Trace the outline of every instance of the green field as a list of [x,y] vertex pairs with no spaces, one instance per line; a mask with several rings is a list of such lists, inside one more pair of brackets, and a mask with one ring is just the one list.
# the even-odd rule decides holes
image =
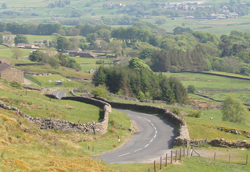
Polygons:
[[[229,92],[215,91],[207,91],[203,93],[202,94],[210,97],[215,99],[216,100],[224,100]],[[232,92],[230,93],[234,93],[238,99],[240,99],[243,103],[248,104],[250,104],[250,92],[238,91],[240,92]]]
[[25,35],[27,38],[29,42],[30,43],[34,43],[34,41],[38,41],[51,40],[51,36],[43,35]]
[[55,69],[50,66],[23,66],[19,68],[26,72],[44,73],[48,73],[57,74],[64,76],[78,77],[82,78],[91,79],[93,75],[81,72],[76,72],[75,70],[62,67],[61,67],[57,69]]
[[185,85],[183,86],[188,87],[188,85],[194,85],[198,90],[209,89],[250,89],[250,81],[245,80],[228,78],[224,77],[210,75],[193,73],[164,73],[167,77],[174,76],[172,77],[176,77]]
[[[8,59],[12,59],[13,57],[13,53],[11,49],[7,48],[3,49],[0,49],[0,51],[1,57],[8,58]],[[31,51],[33,50],[30,49],[20,49],[22,53],[22,56],[29,56]]]
[[109,63],[114,61],[116,59],[112,58],[88,58],[78,57],[74,57],[75,61],[78,63],[96,63],[96,61],[103,60],[105,64],[106,63]]

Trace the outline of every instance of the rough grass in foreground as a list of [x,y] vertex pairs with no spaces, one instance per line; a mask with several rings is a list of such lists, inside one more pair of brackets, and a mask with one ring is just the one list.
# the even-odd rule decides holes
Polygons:
[[[17,122],[17,119],[10,112],[4,111],[6,115],[0,114],[0,151],[1,155],[0,160],[0,169],[3,171],[11,171],[15,170],[22,171],[60,171],[64,172],[69,171],[87,171],[91,172],[100,171],[115,171],[105,165],[102,161],[94,160],[88,157],[83,148],[74,143],[70,137],[66,137],[65,138],[65,134],[52,131],[43,131],[38,129],[38,127],[28,123],[22,119],[18,119],[21,124],[20,126]],[[74,137],[76,133],[72,133],[71,137]]]

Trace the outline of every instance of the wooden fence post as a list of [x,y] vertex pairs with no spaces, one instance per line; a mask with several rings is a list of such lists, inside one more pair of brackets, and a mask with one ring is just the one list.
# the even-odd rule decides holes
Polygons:
[[175,162],[177,162],[177,150],[176,148],[175,158]]
[[246,155],[246,165],[248,165],[248,155]]
[[216,151],[214,154],[214,161],[216,158]]
[[168,156],[166,152],[166,161],[165,165],[167,168],[167,160]]
[[181,159],[181,155],[182,151],[180,147],[180,161]]
[[150,172],[150,168],[149,167],[148,172]]
[[184,145],[183,151],[183,155],[185,158],[185,147]]
[[154,172],[156,172],[156,162],[154,160]]
[[229,152],[229,165],[231,161],[231,156]]
[[172,159],[173,155],[172,157],[173,154],[171,149],[171,165],[172,163]]
[[160,171],[162,168],[162,157],[160,157]]

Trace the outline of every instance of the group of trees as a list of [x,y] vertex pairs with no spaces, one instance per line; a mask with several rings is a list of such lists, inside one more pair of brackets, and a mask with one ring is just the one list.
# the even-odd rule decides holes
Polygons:
[[98,70],[94,77],[93,81],[96,86],[103,85],[107,87],[109,91],[113,93],[120,94],[128,96],[132,96],[142,100],[146,99],[150,99],[163,100],[171,103],[175,102],[184,103],[187,101],[187,91],[180,82],[177,78],[172,77],[168,78],[161,74],[157,74],[153,73],[149,67],[145,63],[145,62],[137,58],[134,58],[130,61],[128,66],[121,66],[107,67],[101,66]]
[[33,53],[29,56],[29,60],[36,62],[38,62],[49,63],[52,67],[57,68],[60,66],[63,66],[71,68],[77,70],[75,71],[80,71],[81,69],[81,68],[80,64],[75,61],[74,58],[72,58],[69,56],[65,54],[59,53],[53,56],[49,56],[49,54],[45,52],[37,50],[38,51],[33,51]]
[[70,3],[70,0],[58,0],[60,1],[56,1],[55,3],[50,3],[48,6],[48,8],[56,8],[54,7],[62,8],[66,6],[66,5],[70,5],[71,1]]
[[100,30],[105,30],[110,31],[111,29],[112,28],[106,25],[99,25],[95,26],[91,25],[78,25],[74,27],[66,26],[61,25],[63,24],[57,23],[44,23],[40,24],[20,23],[10,23],[0,22],[0,32],[2,32],[7,31],[12,33],[13,34],[24,34],[43,35],[51,35],[54,33],[58,33],[64,36],[78,36],[76,35],[86,36],[89,34],[98,32]]
[[[142,59],[145,59],[151,68],[155,71],[171,71],[192,70],[196,71],[209,70],[213,70],[244,74],[249,76],[250,70],[249,64],[250,60],[250,34],[237,31],[233,31],[228,35],[217,36],[217,35],[210,33],[205,33],[178,26],[173,31],[174,34],[168,34],[155,26],[146,22],[137,22],[134,26],[126,28],[121,27],[114,29],[105,25],[78,25],[74,27],[64,26],[60,24],[30,24],[8,23],[0,22],[0,32],[6,31],[10,31],[15,34],[25,33],[29,34],[50,35],[58,35],[47,46],[56,48],[61,51],[69,49],[75,49],[79,47],[83,49],[90,49],[99,50],[107,52],[112,52],[117,55],[124,55],[137,56]],[[62,37],[66,35],[78,35],[86,37],[79,39]],[[97,38],[102,39],[101,42],[97,43]],[[147,46],[140,46],[141,43]],[[111,41],[110,43],[111,38],[116,38]],[[133,48],[128,50],[127,47]]]
[[220,37],[214,34],[210,33],[205,33],[197,31],[194,32],[188,28],[176,27],[174,31],[179,30],[173,35],[166,35],[160,36],[153,34],[154,41],[149,41],[150,44],[160,48],[147,48],[142,50],[139,54],[139,59],[146,59],[151,68],[155,71],[176,71],[191,70],[195,71],[212,70],[229,72],[234,73],[239,73],[245,75],[249,75],[250,68],[249,64],[250,60],[250,33],[245,33],[237,31],[233,31],[228,35],[223,35]]

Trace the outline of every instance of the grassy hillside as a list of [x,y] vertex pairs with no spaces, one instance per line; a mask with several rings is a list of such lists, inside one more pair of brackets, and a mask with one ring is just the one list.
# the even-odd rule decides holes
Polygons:
[[[102,110],[98,107],[80,102],[64,100],[54,100],[42,95],[36,91],[29,91],[12,88],[8,84],[1,81],[0,84],[0,100],[11,106],[18,107],[23,112],[33,117],[51,118],[71,121],[77,123],[85,123],[94,121],[97,122],[99,121]],[[108,133],[102,136],[92,135],[89,136],[79,133],[78,132],[77,137],[82,138],[77,141],[78,146],[86,148],[89,146],[94,146],[95,150],[94,152],[86,150],[87,154],[99,154],[106,151],[113,149],[119,145],[114,142],[114,138],[116,140],[118,135],[121,136],[122,142],[123,142],[130,136],[130,132],[128,130],[131,126],[130,120],[127,115],[118,111],[114,110],[110,115],[109,121],[114,121],[108,127]],[[5,114],[3,109],[2,109],[2,114]],[[12,111],[8,113],[13,114]],[[56,134],[59,131],[55,131]],[[86,137],[86,140],[83,139]]]

